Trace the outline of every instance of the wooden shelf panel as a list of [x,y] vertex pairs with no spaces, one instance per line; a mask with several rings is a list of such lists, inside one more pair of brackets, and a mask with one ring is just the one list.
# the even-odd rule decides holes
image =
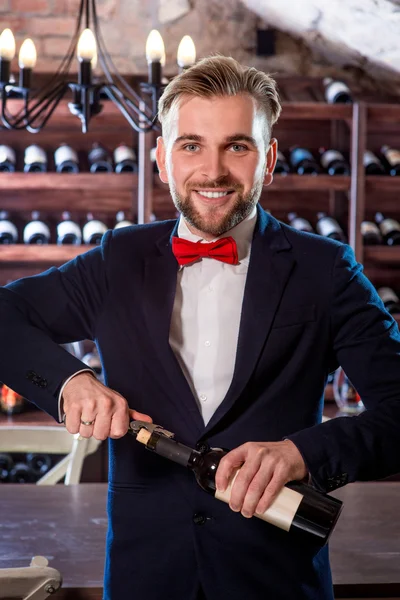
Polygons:
[[70,174],[49,172],[47,173],[0,173],[0,192],[28,190],[33,191],[51,190],[57,192],[64,190],[79,189],[82,191],[88,190],[93,192],[106,187],[111,192],[116,189],[126,189],[131,190],[137,188],[138,178],[137,174],[129,173],[82,173]]
[[383,263],[387,265],[398,265],[400,268],[400,246],[365,246],[364,249],[364,263],[368,262],[371,263]]
[[13,263],[24,264],[35,264],[42,263],[61,264],[68,261],[85,252],[95,247],[94,245],[81,245],[77,246],[49,244],[45,245],[32,245],[17,244],[13,245],[4,245],[0,246],[0,265]]
[[391,192],[398,194],[400,193],[400,176],[382,175],[384,176],[366,176],[366,189],[367,193],[378,193],[378,194]]
[[353,105],[337,104],[333,105],[322,102],[282,102],[282,112],[279,120],[350,120],[352,116]]
[[367,118],[369,125],[389,123],[393,125],[400,122],[400,104],[373,103],[367,104]]

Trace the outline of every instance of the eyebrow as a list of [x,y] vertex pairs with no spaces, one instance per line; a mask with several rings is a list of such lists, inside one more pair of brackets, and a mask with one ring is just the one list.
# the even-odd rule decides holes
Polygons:
[[[256,147],[257,146],[256,141],[253,137],[243,133],[237,133],[227,137],[223,140],[227,143],[231,143],[239,141],[245,141],[252,145]],[[175,145],[183,141],[204,142],[205,138],[199,135],[195,134],[187,134],[185,133],[178,137],[174,142]]]

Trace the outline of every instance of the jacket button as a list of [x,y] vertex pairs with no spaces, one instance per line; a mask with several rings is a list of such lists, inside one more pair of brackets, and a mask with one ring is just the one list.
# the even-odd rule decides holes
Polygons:
[[203,525],[206,521],[207,520],[205,516],[206,515],[204,515],[200,513],[195,513],[193,516],[193,522],[197,525]]
[[210,447],[208,443],[204,442],[198,442],[196,445],[196,450],[202,453],[208,452],[210,449]]

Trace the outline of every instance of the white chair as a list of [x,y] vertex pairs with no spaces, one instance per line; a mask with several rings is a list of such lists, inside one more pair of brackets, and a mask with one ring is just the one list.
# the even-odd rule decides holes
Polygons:
[[44,600],[50,596],[53,596],[61,587],[62,581],[62,577],[59,571],[48,566],[48,560],[42,556],[37,556],[32,558],[31,565],[27,567],[12,568],[0,569],[0,598],[6,599],[31,600]]
[[99,446],[101,442],[93,438],[82,438],[79,433],[71,434],[62,426],[25,426],[11,425],[0,427],[0,452],[13,453],[65,454],[66,456],[39,479],[36,485],[54,485],[65,476],[64,485],[78,484],[80,481],[84,458],[95,452]]

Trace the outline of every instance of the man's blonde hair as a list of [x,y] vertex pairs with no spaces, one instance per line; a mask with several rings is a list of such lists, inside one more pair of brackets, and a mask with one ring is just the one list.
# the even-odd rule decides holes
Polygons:
[[182,96],[196,96],[206,98],[229,96],[240,94],[248,94],[256,100],[259,107],[266,115],[268,124],[266,135],[270,136],[272,127],[277,121],[281,111],[281,106],[275,80],[269,75],[252,67],[243,66],[233,58],[220,55],[216,55],[201,59],[194,65],[177,76],[169,82],[159,101],[158,108],[158,118],[165,130],[170,112],[177,107]]

